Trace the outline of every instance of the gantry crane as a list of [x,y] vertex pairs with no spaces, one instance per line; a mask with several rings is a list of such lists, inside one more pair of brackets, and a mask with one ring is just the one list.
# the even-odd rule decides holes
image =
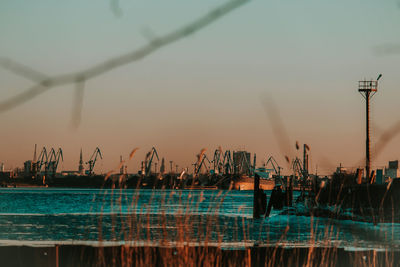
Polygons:
[[197,176],[201,170],[201,168],[204,166],[208,172],[209,170],[209,168],[204,164],[205,160],[207,160],[209,164],[211,164],[210,160],[208,158],[205,154],[203,154],[201,160],[200,158],[198,162],[199,162],[201,163],[197,163],[193,164],[195,165],[194,177],[198,177]]
[[240,161],[236,167],[237,174],[242,174],[247,168],[247,174],[250,175],[251,175],[252,171],[252,167],[250,162],[248,160],[244,151],[240,151],[242,152],[236,152],[241,154],[238,155],[241,155],[240,160]]
[[39,155],[38,159],[35,164],[35,176],[38,173],[40,173],[43,165],[47,165],[46,164],[48,160],[48,157],[47,152],[45,147],[43,147],[43,148]]
[[151,173],[151,167],[154,156],[155,155],[157,159],[158,162],[159,160],[158,153],[154,147],[152,147],[151,151],[146,154],[145,165],[145,176],[149,176]]
[[234,170],[234,166],[233,161],[232,159],[230,150],[226,150],[228,151],[225,151],[223,161],[224,173],[227,174],[232,174]]
[[301,180],[305,179],[304,178],[304,173],[305,173],[303,169],[301,160],[297,157],[296,156],[295,160],[293,160],[292,164],[292,168],[294,172],[294,175],[297,176],[296,174],[298,174]]
[[269,163],[270,163],[275,173],[279,178],[280,180],[281,176],[281,171],[283,168],[279,166],[279,165],[276,160],[275,160],[273,156],[270,156],[267,161],[265,166],[267,167]]
[[99,155],[102,160],[102,155],[100,150],[97,146],[96,148],[90,159],[86,164],[88,164],[89,168],[89,170],[87,172],[88,175],[92,175],[93,174],[93,170],[95,166],[96,160],[97,162],[97,158]]
[[62,150],[60,147],[57,151],[57,154],[54,149],[53,147],[48,155],[49,157],[49,158],[46,164],[46,173],[48,173],[53,176],[55,176],[60,159],[60,157],[63,162],[63,155]]
[[214,171],[215,174],[219,174],[222,173],[223,169],[222,155],[223,153],[221,148],[215,150],[213,160],[212,160]]

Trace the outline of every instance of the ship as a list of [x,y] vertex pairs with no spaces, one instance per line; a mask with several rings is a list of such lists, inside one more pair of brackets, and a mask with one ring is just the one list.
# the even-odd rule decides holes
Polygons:
[[[275,178],[272,177],[271,172],[267,169],[263,167],[262,167],[255,169],[255,173],[259,175],[260,177],[260,184],[259,188],[263,190],[272,190],[275,186]],[[246,176],[242,176],[234,182],[234,184],[233,189],[240,190],[254,190],[254,177],[250,177],[245,175]]]

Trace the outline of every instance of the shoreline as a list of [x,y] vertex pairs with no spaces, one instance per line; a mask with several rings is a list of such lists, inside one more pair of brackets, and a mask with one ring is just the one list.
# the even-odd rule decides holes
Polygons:
[[305,266],[309,264],[313,266],[325,265],[334,266],[355,266],[364,265],[395,266],[400,260],[400,251],[377,251],[373,250],[357,251],[349,251],[339,248],[317,248],[313,247],[307,248],[259,247],[226,250],[215,246],[188,246],[167,248],[158,246],[154,247],[139,246],[137,247],[121,246],[97,247],[81,245],[57,245],[53,246],[34,247],[24,246],[0,246],[0,254],[3,266],[121,266],[125,265],[134,266],[164,266],[168,262],[169,266],[186,265],[190,266],[194,265],[245,266],[261,266],[268,264],[275,266]]
[[313,243],[312,246],[301,243],[298,244],[281,242],[261,244],[257,242],[246,241],[242,242],[225,242],[221,243],[215,242],[199,242],[163,241],[159,242],[139,241],[102,241],[72,240],[56,241],[50,240],[42,241],[20,240],[0,240],[0,248],[9,247],[20,247],[43,248],[41,247],[53,248],[59,246],[80,246],[96,248],[114,247],[145,248],[159,248],[166,249],[190,247],[188,248],[203,247],[209,247],[218,248],[222,250],[245,250],[254,248],[261,249],[269,249],[273,248],[286,249],[309,249],[309,248],[325,250],[338,249],[349,252],[358,252],[367,251],[384,252],[388,251],[393,252],[400,253],[400,247],[354,247],[341,245],[335,246],[329,246]]

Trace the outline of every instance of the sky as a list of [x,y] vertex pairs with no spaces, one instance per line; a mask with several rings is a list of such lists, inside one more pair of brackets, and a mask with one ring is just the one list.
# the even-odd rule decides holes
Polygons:
[[[365,140],[365,102],[357,90],[359,80],[374,79],[382,72],[378,92],[372,100],[371,117],[372,144],[376,143],[381,135],[400,120],[398,111],[400,75],[400,2],[396,0],[302,0],[253,0],[192,35],[162,48],[141,60],[118,68],[86,82],[81,124],[77,129],[70,126],[75,88],[73,84],[56,87],[13,109],[0,113],[0,160],[8,169],[23,165],[23,161],[32,159],[34,146],[63,148],[64,162],[60,164],[63,170],[77,170],[80,148],[87,162],[96,147],[100,147],[104,158],[96,164],[95,172],[105,172],[118,166],[120,154],[126,159],[133,148],[139,147],[137,154],[127,163],[129,172],[136,172],[148,151],[154,146],[160,156],[182,167],[192,167],[200,150],[207,147],[207,154],[211,159],[215,149],[246,150],[256,154],[259,167],[271,154],[283,166],[285,174],[290,172],[283,155],[300,156],[300,151],[295,151],[295,141],[310,145],[311,168],[321,173],[328,173],[341,163],[346,167],[362,166]],[[149,42],[148,35],[160,36],[187,24],[225,2],[212,0],[194,1],[173,0],[163,1],[145,1],[119,0],[122,16],[115,15],[108,0],[67,1],[41,0],[1,0],[0,5],[0,56],[14,60],[50,76],[78,71],[118,55],[140,48]],[[32,81],[0,68],[0,103],[34,85]],[[291,151],[284,151],[280,146],[264,105],[273,101],[290,140]],[[387,161],[399,159],[400,136],[395,136],[378,155],[373,154],[373,167],[380,168],[387,165]]]

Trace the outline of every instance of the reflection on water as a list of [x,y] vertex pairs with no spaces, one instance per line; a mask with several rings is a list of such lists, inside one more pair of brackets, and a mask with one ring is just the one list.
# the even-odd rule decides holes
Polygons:
[[175,245],[185,243],[196,244],[201,243],[216,244],[226,247],[232,247],[253,245],[266,246],[279,244],[285,246],[333,246],[359,248],[400,248],[400,241],[396,239],[400,232],[400,224],[380,224],[375,227],[372,223],[331,220],[333,219],[290,215],[282,215],[277,211],[273,211],[270,218],[252,220],[252,192],[235,191],[157,190],[130,190],[44,189],[37,189],[0,189],[0,239],[2,244],[17,240],[28,243],[69,242],[77,243],[97,241],[127,243],[134,245],[150,244]]

